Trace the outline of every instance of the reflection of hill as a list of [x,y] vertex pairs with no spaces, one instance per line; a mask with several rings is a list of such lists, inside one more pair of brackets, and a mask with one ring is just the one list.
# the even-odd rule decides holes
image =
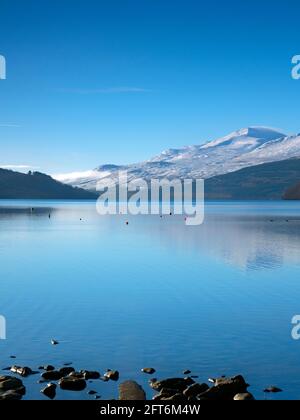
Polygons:
[[215,215],[207,215],[204,224],[192,228],[185,226],[183,222],[169,223],[160,226],[155,224],[151,225],[151,234],[159,236],[160,242],[170,244],[184,255],[187,251],[196,254],[206,255],[213,258],[222,260],[229,264],[245,269],[256,270],[280,267],[285,264],[300,264],[300,219],[291,218],[291,221],[287,222],[285,217],[278,216],[271,219],[267,216],[252,217],[247,215],[238,217]]

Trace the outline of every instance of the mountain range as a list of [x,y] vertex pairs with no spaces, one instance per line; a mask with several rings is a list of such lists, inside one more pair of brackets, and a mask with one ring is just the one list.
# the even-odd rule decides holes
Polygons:
[[101,179],[116,180],[120,171],[127,171],[128,180],[139,178],[148,180],[152,178],[166,178],[170,179],[199,178],[209,179],[213,177],[230,173],[261,164],[281,161],[300,157],[300,134],[289,136],[278,130],[266,127],[250,127],[238,130],[226,136],[203,144],[183,147],[176,149],[169,149],[148,160],[134,164],[124,165],[105,164],[89,171],[54,175],[54,178],[66,184],[92,191],[96,190],[97,182]]
[[234,199],[238,200],[265,199],[300,199],[300,135],[288,136],[277,130],[264,127],[248,127],[234,132],[224,137],[199,145],[167,150],[147,161],[128,165],[122,165],[106,164],[89,171],[56,175],[52,177],[38,172],[32,172],[25,174],[4,169],[0,169],[0,198],[74,199],[96,199],[96,190],[97,182],[101,179],[111,182],[119,179],[119,174],[126,171],[129,180],[140,178],[147,180],[154,178],[159,179],[166,178],[170,179],[205,178],[205,199]]

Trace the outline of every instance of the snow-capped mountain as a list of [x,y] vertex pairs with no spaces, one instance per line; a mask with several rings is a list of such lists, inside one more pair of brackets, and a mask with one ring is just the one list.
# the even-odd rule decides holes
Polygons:
[[135,164],[119,166],[110,164],[100,166],[94,170],[55,175],[53,177],[61,182],[95,191],[98,180],[105,178],[114,179],[119,175],[119,171],[127,171],[128,180],[139,178],[147,179],[154,178],[208,178],[262,163],[278,161],[300,156],[300,135],[288,136],[281,132],[267,127],[249,127],[234,132],[224,137],[200,145],[188,146],[177,149],[170,149],[165,151],[149,160]]

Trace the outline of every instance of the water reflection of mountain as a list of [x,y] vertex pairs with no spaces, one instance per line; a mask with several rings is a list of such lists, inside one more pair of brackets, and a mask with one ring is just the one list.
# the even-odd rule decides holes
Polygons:
[[184,252],[191,252],[212,257],[243,269],[254,270],[279,268],[285,264],[300,264],[300,221],[294,217],[290,219],[280,216],[271,218],[267,216],[237,216],[207,215],[204,224],[196,227],[188,227],[180,223],[167,223],[152,227],[160,237],[161,241],[170,243],[180,251]]

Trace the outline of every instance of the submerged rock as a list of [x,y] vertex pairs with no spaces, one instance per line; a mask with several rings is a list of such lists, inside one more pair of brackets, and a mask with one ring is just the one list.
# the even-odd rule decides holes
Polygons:
[[150,367],[151,368],[147,367],[146,368],[142,368],[141,370],[143,373],[150,374],[154,374],[156,372],[155,369]]
[[252,394],[247,392],[248,393],[240,393],[235,395],[233,399],[236,400],[255,400],[255,399]]
[[42,393],[46,396],[51,399],[54,399],[56,395],[56,391],[57,385],[52,383],[48,383],[46,387],[41,390],[41,394]]
[[188,369],[186,370],[184,370],[183,373],[184,375],[188,375],[192,372]]
[[124,382],[119,385],[119,400],[146,400],[146,396],[145,392],[141,386],[137,383],[134,381],[129,380]]
[[275,393],[282,392],[282,389],[279,388],[275,386],[271,386],[267,388],[263,391],[266,393]]
[[81,391],[85,389],[86,387],[86,381],[83,379],[70,376],[63,378],[59,381],[60,388],[64,390],[79,391]]
[[97,392],[93,390],[90,390],[86,393],[89,395],[93,395],[97,394]]

